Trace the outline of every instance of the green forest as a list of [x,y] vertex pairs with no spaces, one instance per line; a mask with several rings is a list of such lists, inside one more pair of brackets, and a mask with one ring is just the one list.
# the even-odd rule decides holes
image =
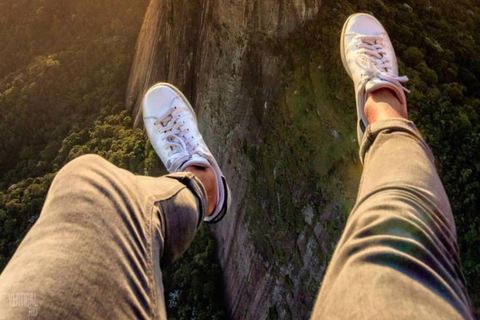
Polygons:
[[[132,128],[132,117],[125,109],[125,91],[137,38],[149,0],[80,0],[72,1],[50,0],[0,0],[0,273],[6,265],[25,235],[38,218],[51,181],[64,164],[81,155],[89,153],[99,154],[116,165],[138,174],[160,175],[166,172],[141,130]],[[398,55],[400,72],[410,77],[409,113],[430,145],[436,158],[440,176],[450,199],[456,222],[461,258],[470,296],[478,317],[480,308],[480,230],[479,202],[480,192],[480,33],[480,4],[478,0],[435,1],[421,0],[355,0],[341,1],[325,0],[317,17],[285,40],[268,39],[269,44],[286,62],[283,83],[293,83],[305,90],[293,103],[306,103],[312,91],[302,78],[314,60],[324,66],[322,78],[318,83],[328,83],[331,92],[323,93],[353,118],[355,109],[352,87],[338,54],[340,30],[347,16],[359,11],[372,13],[383,22],[389,32]],[[222,296],[221,271],[215,259],[215,243],[203,227],[191,248],[179,262],[165,272],[165,288],[169,319],[226,319],[225,307],[218,297]],[[304,154],[309,140],[302,133],[306,126],[303,114],[296,117],[298,131],[275,131],[273,137],[287,137],[285,144],[293,155]],[[289,260],[296,253],[267,243],[275,238],[261,230],[252,229],[252,237],[265,258]],[[278,230],[300,230],[305,226],[292,217],[301,207],[285,197],[281,199],[288,215],[276,221]],[[351,206],[347,200],[338,210],[344,212],[339,220],[324,229],[337,239]],[[318,175],[325,175],[346,157],[356,157],[357,147],[350,146],[334,150],[333,157],[340,159]],[[248,222],[262,226],[268,223],[262,208],[254,206]],[[280,155],[278,150],[271,148],[271,154],[262,155],[262,164],[257,165],[252,174],[263,174],[256,171],[268,166],[271,159]],[[279,118],[268,118],[265,124],[265,137],[283,124]],[[259,196],[276,203],[276,199],[259,185],[252,184]],[[316,190],[310,175],[304,174],[296,161],[291,160],[304,176],[306,188]],[[336,181],[329,178],[318,192],[328,198],[325,186]],[[246,146],[245,151],[254,162],[259,156]],[[319,283],[311,283],[308,292],[316,293]],[[261,142],[267,146],[274,143],[266,138]],[[291,101],[289,90],[285,89],[286,100]],[[287,176],[284,188],[289,195]],[[328,255],[318,258],[328,260]],[[270,318],[276,317],[273,310]]]

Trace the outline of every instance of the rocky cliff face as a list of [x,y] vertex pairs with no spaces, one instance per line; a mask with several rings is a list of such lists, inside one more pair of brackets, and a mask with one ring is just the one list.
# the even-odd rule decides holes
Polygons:
[[[212,108],[221,108],[218,104],[206,99],[207,94],[210,99],[221,94],[222,100],[218,102],[225,105],[230,110],[236,110],[239,104],[239,91],[253,88],[267,95],[275,86],[274,79],[279,79],[279,65],[268,51],[268,42],[278,37],[285,37],[317,13],[320,6],[320,0],[217,1],[207,0],[179,1],[164,0],[150,2],[140,36],[127,91],[127,104],[136,117],[135,125],[139,125],[140,114],[139,109],[142,93],[155,81],[169,81],[182,88],[198,108],[197,113]],[[248,89],[243,81],[250,83]],[[247,96],[251,98],[253,94],[248,92]],[[251,109],[244,105],[243,110]],[[223,112],[224,116],[230,112]]]
[[[127,92],[127,105],[133,112],[136,125],[141,125],[140,103],[143,95],[150,85],[159,81],[167,81],[181,88],[196,109],[200,126],[205,138],[228,178],[234,196],[231,214],[213,228],[219,247],[218,253],[224,272],[226,298],[231,319],[265,319],[275,314],[285,318],[282,314],[287,312],[296,319],[306,318],[314,301],[316,288],[326,265],[311,253],[312,243],[308,235],[299,231],[292,241],[301,251],[298,267],[293,268],[288,256],[279,264],[262,254],[251,235],[247,219],[253,208],[252,200],[260,201],[251,186],[255,177],[252,173],[256,156],[271,107],[282,93],[282,70],[286,65],[278,51],[278,43],[303,26],[305,22],[315,17],[320,9],[320,0],[250,0],[246,1],[180,0],[152,0],[148,9],[138,43]],[[321,220],[311,222],[315,208],[306,205],[303,211],[305,219],[317,236],[322,229],[321,222],[329,219],[330,211],[321,209],[325,214]],[[305,280],[315,279],[312,292],[306,299],[303,288]],[[277,179],[279,162],[272,168],[262,168]],[[282,195],[275,196],[275,204],[278,196],[279,212]],[[319,116],[324,112],[317,107],[315,113]],[[288,286],[287,298],[281,297]],[[262,231],[256,230],[261,237]]]

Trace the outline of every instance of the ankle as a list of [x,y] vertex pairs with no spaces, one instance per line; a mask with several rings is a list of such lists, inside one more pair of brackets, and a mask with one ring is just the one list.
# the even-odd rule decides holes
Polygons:
[[408,119],[407,108],[406,104],[402,104],[391,89],[383,88],[369,93],[365,104],[364,111],[366,117],[369,123],[371,124],[381,120],[392,119]]
[[213,169],[209,167],[189,166],[184,170],[192,173],[200,180],[204,187],[206,192],[207,200],[206,198],[207,204],[207,210],[206,215],[208,216],[212,214],[215,208],[217,201],[217,183],[215,173]]

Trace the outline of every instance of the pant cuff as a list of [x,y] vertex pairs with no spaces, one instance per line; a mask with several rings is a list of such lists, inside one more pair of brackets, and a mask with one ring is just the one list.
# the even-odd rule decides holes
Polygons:
[[[397,119],[391,119],[381,120],[369,125],[366,129],[362,140],[359,152],[359,156],[362,164],[364,163],[364,160],[368,152],[374,143],[378,135],[383,132],[387,133],[402,132],[406,133],[412,136],[417,140],[422,142],[429,151],[428,145],[427,146],[413,122],[405,119],[395,118]],[[430,151],[430,155],[432,162],[435,162],[432,155]]]
[[192,193],[197,199],[200,206],[199,218],[197,224],[197,229],[202,222],[204,217],[206,214],[207,206],[207,202],[206,191],[203,185],[199,179],[192,173],[188,172],[179,172],[175,173],[169,174],[166,177],[177,180],[186,186]]

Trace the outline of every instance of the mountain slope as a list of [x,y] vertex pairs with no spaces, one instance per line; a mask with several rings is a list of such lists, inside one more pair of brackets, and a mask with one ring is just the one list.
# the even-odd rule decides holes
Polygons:
[[[0,271],[4,267],[27,231],[37,218],[50,183],[57,171],[69,160],[86,153],[97,153],[119,166],[140,174],[159,175],[164,173],[162,166],[140,129],[132,129],[142,122],[137,109],[143,93],[153,81],[167,80],[182,88],[194,103],[204,135],[228,177],[235,196],[232,213],[221,223],[210,228],[218,241],[216,247],[204,228],[185,257],[165,273],[170,319],[224,319],[223,296],[231,319],[307,319],[334,247],[354,202],[360,173],[355,136],[355,105],[350,80],[343,70],[338,53],[339,32],[346,17],[356,11],[372,12],[385,24],[391,35],[400,60],[400,69],[410,77],[410,113],[429,142],[437,159],[440,175],[450,196],[458,230],[460,250],[469,291],[478,315],[480,303],[480,276],[478,196],[480,192],[480,114],[479,89],[480,59],[479,36],[480,10],[478,1],[458,0],[453,2],[356,0],[342,1],[291,0],[234,2],[205,0],[152,1],[147,11],[134,58],[134,45],[147,4],[145,0],[127,1],[108,0],[67,2],[58,0],[0,0],[0,216]],[[223,289],[219,268],[215,261],[216,251],[223,270]]]
[[356,156],[354,97],[350,80],[342,68],[338,51],[340,29],[347,16],[358,11],[371,12],[384,22],[392,37],[399,57],[400,69],[411,78],[410,113],[431,146],[437,158],[440,173],[450,197],[456,218],[461,254],[470,293],[476,307],[479,299],[479,256],[475,249],[479,243],[478,195],[479,191],[479,83],[477,79],[480,53],[478,42],[479,6],[473,1],[438,2],[434,5],[427,1],[324,1],[320,4],[316,1],[251,1],[246,3],[203,1],[151,2],[139,41],[127,92],[127,104],[135,119],[140,119],[139,101],[149,85],[157,81],[169,81],[180,87],[194,103],[207,140],[228,176],[234,196],[233,214],[213,229],[218,241],[218,254],[223,268],[228,309],[233,319],[307,318],[329,259],[353,204],[361,169]]

